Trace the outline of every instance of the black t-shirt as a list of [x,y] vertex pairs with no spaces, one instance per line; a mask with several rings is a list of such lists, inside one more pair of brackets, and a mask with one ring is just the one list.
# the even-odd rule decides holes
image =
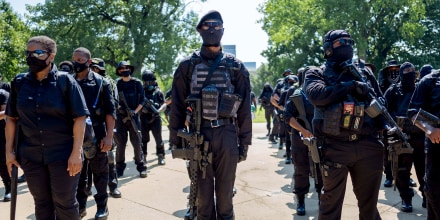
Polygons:
[[[116,117],[114,99],[109,82],[104,78],[90,70],[87,77],[79,81],[77,81],[81,88],[88,108],[90,112],[91,117],[93,124],[94,132],[98,143],[102,138],[106,136],[105,117],[107,115],[112,115],[115,119]],[[99,77],[98,81],[95,79]]]
[[18,118],[22,134],[21,141],[18,152],[19,156],[32,161],[46,164],[56,161],[68,159],[73,149],[73,119],[89,114],[80,86],[71,75],[58,72],[55,65],[46,78],[39,82],[31,73],[19,74],[11,83],[11,91],[5,114],[11,117]]
[[[135,78],[131,78],[130,80],[126,82],[121,79],[123,78],[118,78],[116,81],[117,88],[119,95],[124,94],[124,96],[130,110],[134,110],[139,106],[137,105],[141,105],[144,103],[144,99],[143,88],[142,84],[139,80]],[[124,111],[118,111],[118,113],[122,114],[126,114],[125,111],[126,105],[125,107],[120,98],[119,100],[119,108],[123,110]]]

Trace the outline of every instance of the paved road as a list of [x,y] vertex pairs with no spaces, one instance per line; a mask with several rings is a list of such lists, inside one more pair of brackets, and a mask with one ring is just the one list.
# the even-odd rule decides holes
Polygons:
[[[265,136],[266,132],[265,123],[256,123],[253,127],[253,144],[249,151],[247,161],[240,163],[238,167],[235,186],[239,190],[234,200],[236,219],[242,220],[303,219],[317,219],[318,207],[317,196],[313,189],[307,196],[306,203],[306,216],[297,216],[295,212],[296,204],[293,198],[291,183],[293,171],[293,165],[286,165],[283,158],[284,150],[278,150],[278,145],[269,144]],[[122,198],[117,199],[109,198],[108,203],[110,214],[109,219],[156,219],[165,220],[180,219],[185,215],[189,188],[189,182],[184,160],[172,159],[169,151],[167,151],[165,166],[158,166],[154,143],[149,143],[148,165],[148,177],[144,179],[139,178],[133,161],[129,159],[126,172],[119,182]],[[399,219],[403,220],[426,219],[426,209],[422,208],[420,192],[413,198],[413,213],[403,213],[399,211],[400,205],[400,198],[396,190],[381,187],[379,196],[378,207],[383,220]],[[26,184],[22,182],[19,186],[18,202],[16,219],[35,219],[33,201]],[[356,199],[352,191],[351,182],[348,182],[346,195],[343,207],[343,214],[342,219],[358,219],[358,211]],[[96,212],[95,203],[92,196],[88,200],[87,216],[83,219],[93,219]],[[9,219],[9,211],[10,203],[0,202],[0,219]],[[133,152],[131,147],[127,147],[126,158],[132,158]],[[168,130],[163,126],[163,138],[168,140]],[[0,195],[3,196],[4,188],[0,187]]]

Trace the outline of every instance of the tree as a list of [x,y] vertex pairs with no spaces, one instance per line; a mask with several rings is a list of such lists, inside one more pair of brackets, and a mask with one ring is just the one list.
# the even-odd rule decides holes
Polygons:
[[261,21],[263,28],[269,35],[270,46],[263,54],[269,59],[269,69],[280,70],[287,67],[277,67],[277,65],[288,64],[298,67],[305,65],[318,65],[323,62],[322,55],[322,37],[331,29],[347,29],[355,41],[357,56],[381,68],[387,58],[392,57],[398,60],[404,57],[403,50],[415,55],[418,53],[412,45],[424,38],[423,34],[427,27],[419,21],[425,18],[425,9],[426,1],[420,0],[349,0],[345,1],[329,0],[306,0],[302,1],[290,0],[269,0],[258,9],[265,15]]
[[26,48],[26,44],[28,39],[30,35],[30,30],[26,26],[24,22],[20,19],[18,15],[14,13],[9,3],[4,0],[0,0],[0,72],[2,75],[4,81],[10,81],[18,73],[23,72],[27,69],[24,52]]
[[193,12],[185,13],[185,0],[78,0],[74,1],[52,0],[32,7],[28,5],[28,9],[33,16],[29,17],[36,33],[47,35],[55,39],[59,47],[58,62],[65,60],[70,60],[74,49],[80,46],[88,48],[92,53],[92,57],[101,57],[110,68],[106,70],[113,75],[118,62],[124,60],[129,61],[135,68],[135,75],[139,76],[143,67],[154,70],[159,78],[165,81],[171,77],[173,68],[180,51],[188,52],[188,48],[196,39],[195,28],[198,16]]

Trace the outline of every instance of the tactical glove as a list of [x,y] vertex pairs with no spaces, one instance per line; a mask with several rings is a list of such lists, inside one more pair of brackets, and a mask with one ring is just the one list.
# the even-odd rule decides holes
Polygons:
[[350,82],[345,82],[341,83],[342,85],[346,87],[349,92],[354,91],[358,94],[363,96],[367,96],[369,93],[370,89],[368,85],[368,84],[358,81],[348,81]]
[[393,127],[389,129],[388,128],[386,136],[387,138],[387,143],[391,145],[392,144],[397,144],[402,141],[398,135],[397,130],[397,129],[401,129],[397,127]]
[[238,163],[239,163],[246,160],[247,156],[248,149],[248,145],[239,145],[239,158]]

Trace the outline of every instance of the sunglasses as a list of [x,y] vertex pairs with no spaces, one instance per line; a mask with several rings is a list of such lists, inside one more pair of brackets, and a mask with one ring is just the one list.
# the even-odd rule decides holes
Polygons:
[[340,38],[338,39],[334,41],[333,40],[333,44],[339,42],[341,46],[344,45],[350,45],[350,46],[354,45],[354,40],[352,39],[342,38]]
[[49,54],[49,52],[45,50],[41,50],[27,51],[26,49],[25,53],[26,57],[29,57],[31,55],[34,57],[39,58],[45,55],[45,54]]
[[201,29],[204,30],[209,30],[210,28],[214,28],[215,30],[219,30],[224,27],[223,26],[221,22],[217,22],[218,21],[214,22],[206,22],[202,23]]

